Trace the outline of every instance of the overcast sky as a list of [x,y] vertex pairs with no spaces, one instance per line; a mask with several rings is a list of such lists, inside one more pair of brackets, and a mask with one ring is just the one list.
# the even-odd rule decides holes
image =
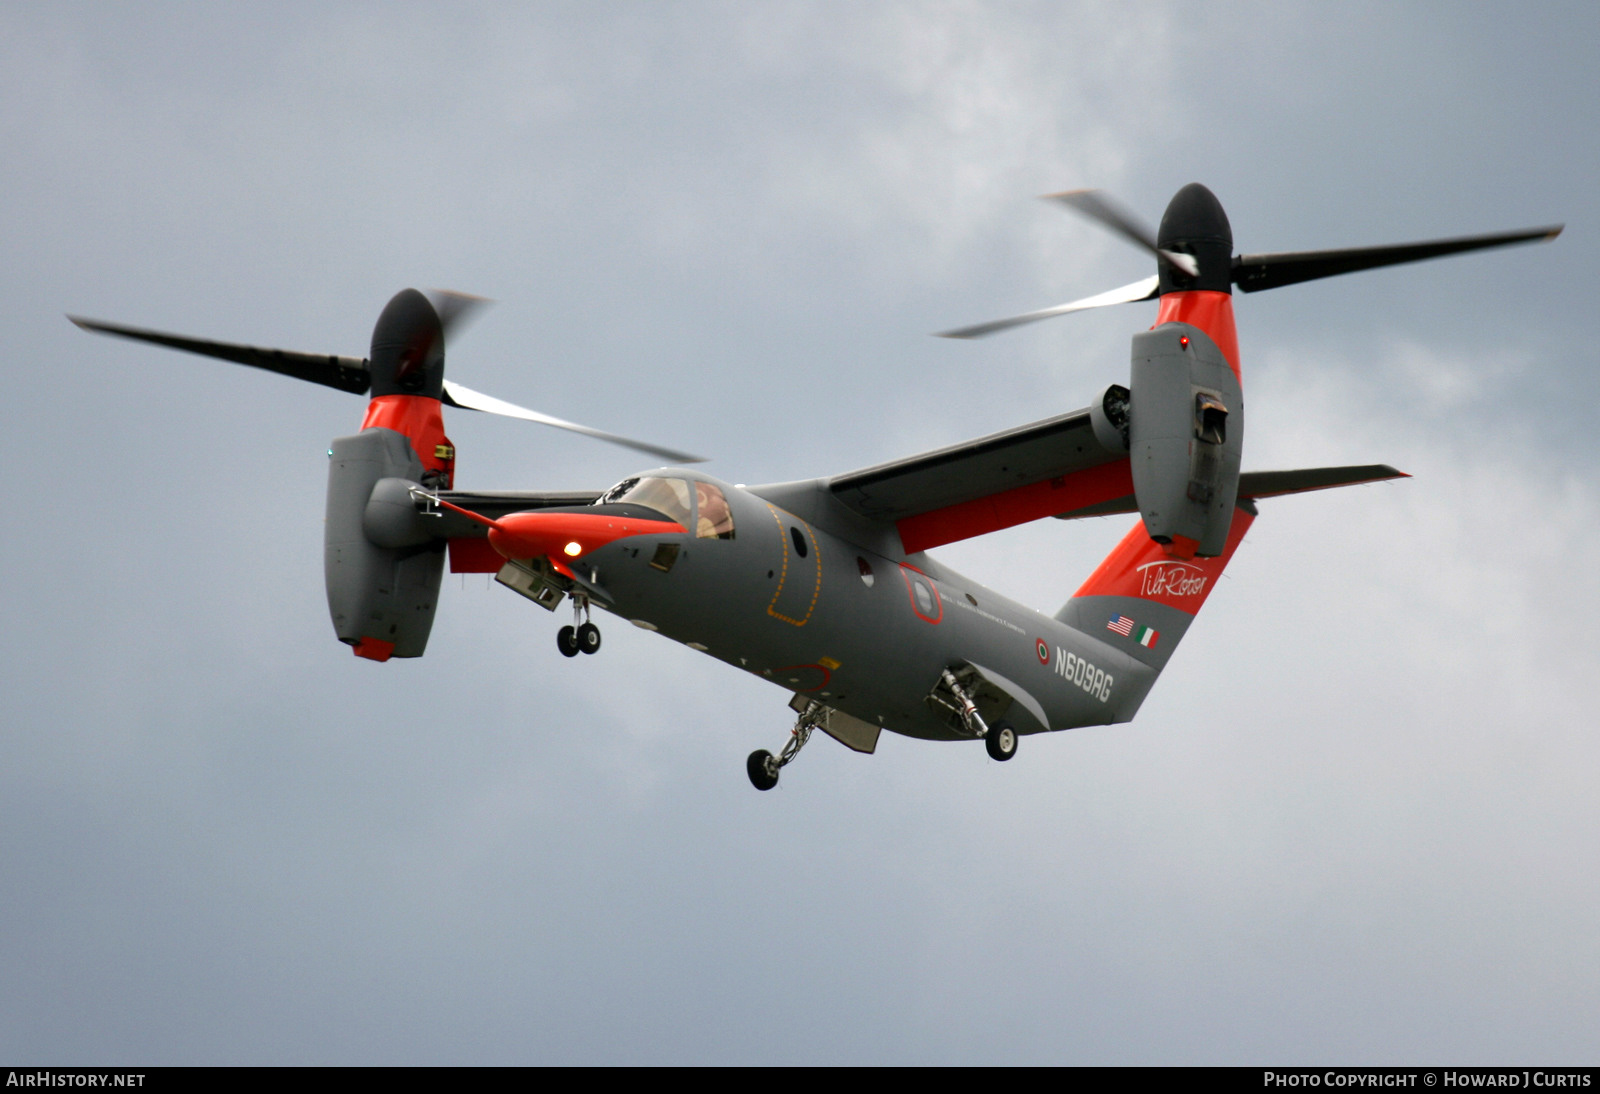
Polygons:
[[[1600,751],[1596,652],[1600,371],[1592,292],[1600,199],[1600,6],[1427,4],[6,5],[0,8],[0,298],[11,414],[0,649],[0,1059],[18,1063],[1593,1063],[1600,1020]],[[1135,723],[1025,739],[1015,763],[991,764],[979,746],[886,738],[870,758],[818,738],[769,795],[750,789],[743,757],[786,738],[785,693],[608,616],[598,657],[561,658],[551,617],[479,575],[448,577],[427,657],[378,665],[353,658],[331,635],[320,576],[326,441],[359,425],[361,400],[237,367],[82,334],[64,312],[292,349],[362,355],[384,301],[404,286],[457,288],[499,300],[450,349],[453,379],[558,416],[711,455],[710,473],[748,483],[832,474],[1077,408],[1128,370],[1128,338],[1153,320],[1153,304],[1125,305],[964,344],[928,332],[1059,303],[1147,276],[1147,258],[1036,195],[1104,186],[1153,223],[1179,186],[1198,179],[1217,192],[1242,252],[1349,246],[1566,222],[1556,244],[1364,274],[1237,300],[1253,469],[1385,461],[1413,480],[1270,502]],[[640,466],[636,454],[539,427],[460,413],[449,418],[462,488],[600,489]],[[997,590],[1052,613],[1129,526],[1115,518],[1014,529],[936,553]]]

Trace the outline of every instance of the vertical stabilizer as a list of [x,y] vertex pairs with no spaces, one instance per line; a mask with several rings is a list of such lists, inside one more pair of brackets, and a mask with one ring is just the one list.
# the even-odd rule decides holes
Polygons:
[[1254,506],[1246,500],[1235,509],[1223,552],[1215,558],[1174,559],[1148,536],[1142,521],[1136,524],[1057,614],[1056,619],[1118,649],[1159,672],[1163,668],[1217,582],[1255,517]]

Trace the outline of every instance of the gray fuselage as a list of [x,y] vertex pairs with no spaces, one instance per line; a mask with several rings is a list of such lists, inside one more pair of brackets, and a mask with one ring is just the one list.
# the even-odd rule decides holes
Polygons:
[[903,554],[894,526],[862,519],[831,500],[814,481],[744,489],[683,468],[644,473],[719,486],[733,515],[733,538],[699,538],[692,533],[625,537],[583,555],[572,567],[605,595],[594,602],[629,620],[771,682],[896,733],[927,739],[963,739],[927,698],[946,669],[973,665],[1014,699],[1002,712],[1021,734],[1130,720],[1155,680],[1156,671],[1080,630],[998,595],[922,554]]

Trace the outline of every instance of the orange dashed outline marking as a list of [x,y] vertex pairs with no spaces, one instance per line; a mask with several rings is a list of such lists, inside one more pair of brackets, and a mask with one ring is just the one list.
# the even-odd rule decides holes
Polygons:
[[822,574],[820,547],[812,530],[807,522],[795,518],[804,528],[816,554],[816,566],[817,576],[815,589],[805,616],[797,620],[776,610],[776,606],[786,582],[788,559],[787,543],[789,538],[782,518],[775,507],[768,502],[768,508],[772,513],[780,531],[780,541],[783,551],[783,561],[779,576],[779,585],[767,609],[767,613],[773,617],[796,626],[804,626],[809,619],[819,598]]

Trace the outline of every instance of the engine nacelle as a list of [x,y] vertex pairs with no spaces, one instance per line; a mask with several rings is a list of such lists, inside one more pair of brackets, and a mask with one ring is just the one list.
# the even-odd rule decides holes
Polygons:
[[1169,322],[1133,338],[1129,438],[1131,472],[1138,504],[1148,535],[1178,557],[1215,556],[1223,553],[1237,495],[1243,428],[1243,400],[1239,381],[1216,344],[1199,328],[1185,323]]
[[1089,409],[1092,429],[1097,442],[1109,453],[1123,456],[1129,452],[1129,414],[1131,403],[1131,394],[1127,388],[1120,385],[1112,384],[1103,389]]
[[331,443],[325,531],[325,581],[329,609],[338,639],[354,647],[356,654],[375,660],[422,656],[430,633],[445,561],[445,541],[405,531],[418,527],[414,508],[409,512],[408,484],[422,479],[425,470],[406,435],[387,428],[369,428],[356,435],[338,438]]

